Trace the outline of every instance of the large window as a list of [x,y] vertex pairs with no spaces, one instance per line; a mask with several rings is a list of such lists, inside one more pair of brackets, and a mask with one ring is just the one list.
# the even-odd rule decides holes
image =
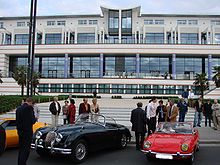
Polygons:
[[47,26],[53,26],[57,23],[55,21],[47,21]]
[[162,85],[153,85],[153,94],[164,94],[164,86]]
[[139,94],[151,94],[151,85],[139,85]]
[[122,84],[112,84],[112,94],[123,94],[124,92],[124,85]]
[[28,44],[29,42],[29,35],[27,34],[15,34],[15,44]]
[[72,92],[77,93],[84,93],[84,84],[74,84],[74,91]]
[[140,72],[142,73],[151,74],[151,76],[159,76],[160,74],[164,74],[165,72],[169,72],[169,58],[167,57],[141,57],[140,60]]
[[165,94],[176,94],[176,87],[174,86],[165,86]]
[[58,93],[61,92],[61,84],[51,84],[50,92]]
[[99,77],[99,65],[100,67],[99,61],[99,57],[73,57],[73,76],[76,77],[87,77],[85,78],[94,77]]
[[72,89],[72,84],[63,84],[63,92],[66,93],[72,93],[73,87]]
[[65,26],[66,25],[66,21],[62,20],[64,21],[57,21],[57,25],[60,26]]
[[17,22],[17,27],[24,27],[26,25],[25,22]]
[[49,84],[39,84],[38,87],[38,92],[49,92]]
[[132,10],[124,10],[126,11],[122,11],[122,21],[121,19],[122,23],[122,33],[127,33],[125,34],[130,33],[131,35],[132,31]]
[[95,91],[97,87],[96,88],[96,84],[86,84],[86,93],[93,93],[93,91]]
[[83,44],[81,43],[95,43],[95,33],[78,33],[77,36],[77,40],[78,38],[77,43]]
[[214,40],[216,44],[220,44],[220,33],[215,33],[215,35]]
[[109,23],[108,21],[109,33],[112,34],[117,34],[119,30],[118,27],[119,29],[119,11],[113,10],[109,10]]
[[110,84],[99,84],[98,88],[98,90],[99,88],[98,93],[110,93]]
[[160,44],[164,43],[164,33],[146,33],[146,35],[145,42],[149,44]]
[[63,57],[43,57],[42,60],[42,76],[45,77],[55,78],[59,77],[61,77],[59,78],[64,77],[64,65],[65,61],[64,63],[65,58]]
[[137,92],[138,86],[134,84],[135,85],[131,84],[133,85],[130,84],[128,85],[126,85],[125,89],[125,93],[128,94],[137,94]]
[[198,38],[198,33],[182,33],[180,34],[181,40],[181,44],[198,44],[199,43]]
[[45,34],[45,44],[61,44],[62,38],[61,40],[62,36],[61,33],[47,33],[49,34]]

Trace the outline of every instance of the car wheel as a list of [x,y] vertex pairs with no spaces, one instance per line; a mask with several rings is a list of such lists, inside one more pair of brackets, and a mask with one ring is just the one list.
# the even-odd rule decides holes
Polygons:
[[127,147],[127,136],[124,134],[122,134],[120,140],[119,145],[119,149],[123,149]]
[[195,157],[195,153],[194,151],[189,160],[189,165],[193,165]]
[[41,156],[42,157],[48,156],[49,155],[49,151],[45,150],[47,149],[37,148],[36,150],[37,154]]
[[146,155],[148,161],[151,162],[153,159],[154,158],[148,155]]
[[82,140],[79,140],[74,146],[72,149],[72,160],[77,163],[79,163],[83,162],[86,158],[88,150],[86,141]]

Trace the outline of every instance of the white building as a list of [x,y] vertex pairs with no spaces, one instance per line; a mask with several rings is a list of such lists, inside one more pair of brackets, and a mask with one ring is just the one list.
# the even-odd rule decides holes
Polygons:
[[[38,90],[40,94],[67,94],[71,93],[82,94],[86,93],[90,94],[96,89],[99,95],[123,95],[128,97],[142,95],[177,95],[181,94],[183,90],[189,88],[194,90],[193,82],[194,74],[199,73],[206,72],[210,81],[212,77],[212,67],[220,64],[220,23],[220,15],[177,15],[155,14],[140,14],[140,7],[129,9],[110,9],[102,7],[102,15],[77,15],[55,16],[41,16],[37,17],[35,54],[36,52],[35,65],[35,71],[40,72],[42,76]],[[0,85],[0,94],[20,94],[19,89],[15,82],[10,78],[17,65],[27,65],[29,21],[29,17],[0,17],[0,69],[3,75],[8,78],[3,79],[4,83]]]

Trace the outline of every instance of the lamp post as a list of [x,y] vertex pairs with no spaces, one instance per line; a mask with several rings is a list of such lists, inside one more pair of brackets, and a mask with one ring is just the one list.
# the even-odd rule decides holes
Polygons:
[[28,54],[28,63],[27,80],[27,97],[32,96],[33,94],[33,85],[32,80],[34,68],[35,55],[34,51],[35,45],[35,34],[36,20],[37,4],[37,0],[31,0],[30,14],[29,31],[29,37]]

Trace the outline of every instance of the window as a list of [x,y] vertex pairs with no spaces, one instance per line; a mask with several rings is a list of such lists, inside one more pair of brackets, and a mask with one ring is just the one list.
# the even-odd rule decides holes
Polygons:
[[51,88],[50,92],[55,92],[53,93],[60,92],[61,92],[61,84],[51,84],[51,86],[50,90]]
[[84,93],[84,84],[74,84],[74,91],[72,92],[77,93]]
[[126,85],[125,93],[128,94],[137,94],[137,85]]
[[139,93],[142,94],[151,94],[151,85],[140,85],[139,88]]
[[165,94],[176,94],[176,90],[175,86],[165,86]]
[[184,25],[188,22],[185,20],[177,20],[177,24],[180,25]]
[[110,85],[108,84],[99,84],[98,88],[98,90],[99,88],[98,93],[110,93]]
[[211,25],[220,25],[220,20],[211,20]]
[[151,19],[145,19],[144,22],[144,24],[154,24],[153,20]]
[[162,85],[153,85],[153,94],[164,94],[164,86]]
[[24,27],[25,26],[25,22],[17,22],[17,27]]
[[132,27],[132,10],[125,10],[127,11],[122,11],[122,29],[131,29]]
[[47,26],[54,26],[55,25],[55,21],[47,21]]
[[146,33],[146,37],[145,41],[146,39],[146,43],[151,44],[160,44],[164,43],[164,33]]
[[124,92],[124,85],[122,84],[112,84],[112,94],[123,94]]
[[15,44],[28,44],[29,42],[29,35],[27,34],[15,34]]
[[4,23],[2,22],[0,22],[0,28],[4,28]]
[[199,33],[182,33],[180,34],[181,40],[181,44],[198,44],[199,43],[198,34]]
[[220,44],[220,33],[215,33],[214,37],[215,35],[214,39],[216,44]]
[[38,92],[49,92],[49,84],[39,84],[38,87]]
[[163,25],[164,24],[164,20],[155,20],[155,24],[158,24]]
[[66,25],[66,21],[57,21],[57,25],[61,26],[61,25],[65,26]]
[[61,35],[62,37],[61,33],[47,33],[49,34],[45,34],[45,44],[61,44]]
[[111,29],[115,29],[119,28],[119,11],[109,10],[109,28]]
[[87,24],[87,20],[78,20],[78,25],[86,25]]
[[188,20],[188,24],[191,25],[198,25],[198,20]]
[[78,33],[77,36],[78,34],[77,40],[78,38],[77,43],[83,44],[81,43],[95,43],[95,33]]
[[63,84],[63,92],[66,93],[72,93],[72,84]]
[[92,93],[95,89],[96,91],[96,84],[86,84],[86,93]]
[[92,25],[97,25],[98,21],[96,20],[89,20],[89,24]]

